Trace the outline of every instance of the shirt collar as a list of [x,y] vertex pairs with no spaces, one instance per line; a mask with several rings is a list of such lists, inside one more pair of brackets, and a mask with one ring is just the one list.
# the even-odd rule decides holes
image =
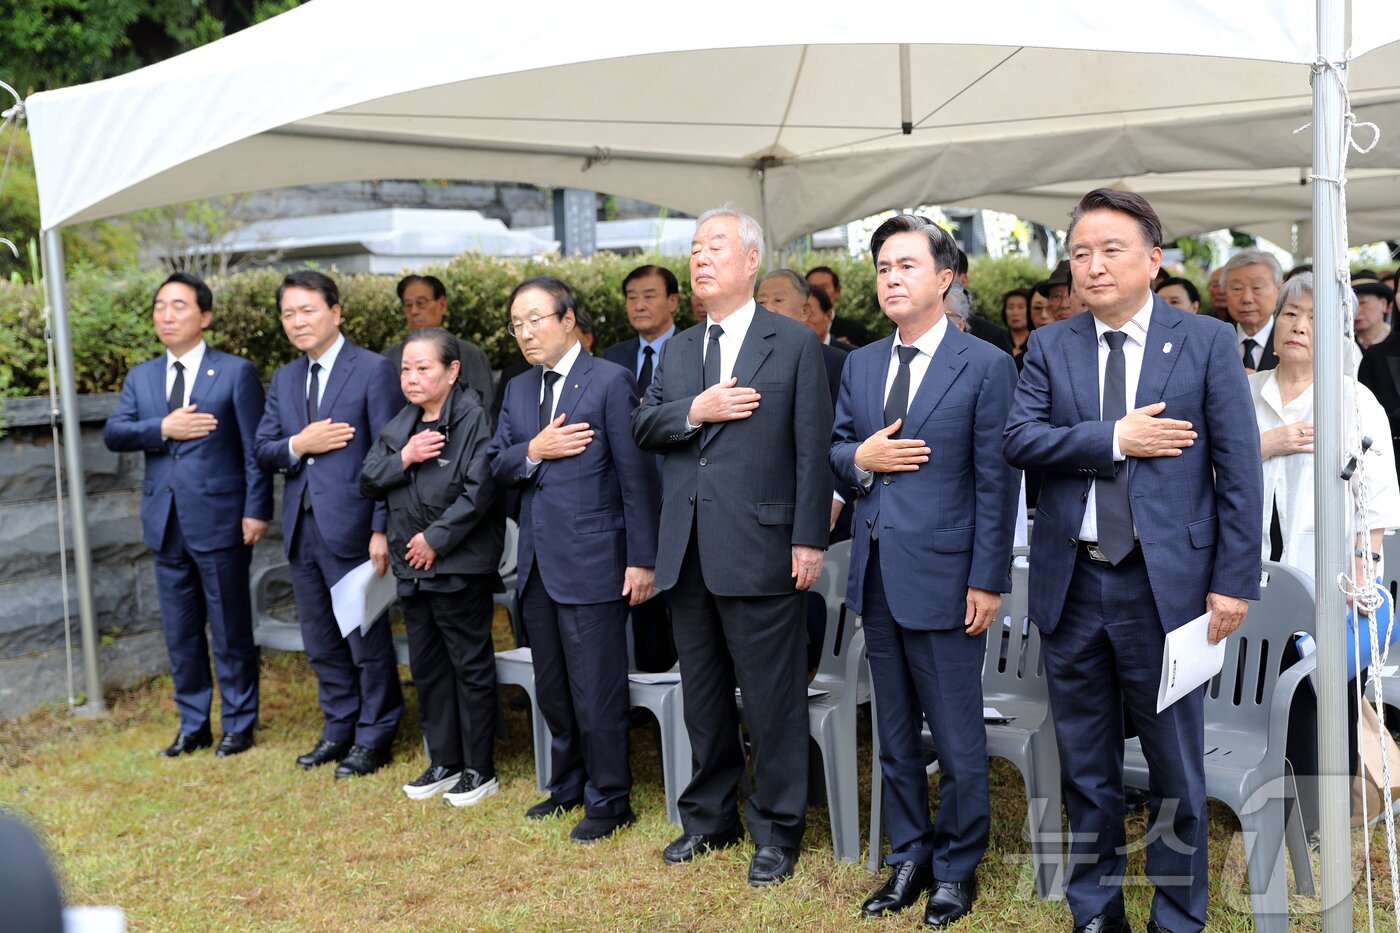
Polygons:
[[668,330],[651,342],[638,335],[639,343],[639,352],[646,347],[650,347],[655,351],[659,352],[666,341],[675,334],[676,329],[673,324]]
[[912,346],[916,348],[922,353],[932,357],[940,345],[948,330],[948,317],[944,313],[932,327],[911,344],[903,344],[897,328],[895,332],[891,350],[891,357],[895,356],[899,347],[906,346]]
[[568,376],[579,356],[582,351],[582,341],[576,341],[572,347],[562,356],[556,365],[542,371],[554,372],[559,374],[561,381]]
[[725,336],[741,338],[745,335],[752,321],[756,307],[756,302],[751,298],[736,311],[729,315],[721,322],[714,321],[707,319],[706,333],[710,324],[720,324]]
[[1258,332],[1251,337],[1244,332],[1238,323],[1236,325],[1237,343],[1243,344],[1246,339],[1253,339],[1259,347],[1264,347],[1270,338],[1274,321],[1272,315],[1266,319],[1264,324]]
[[[1140,347],[1145,347],[1155,297],[1150,292],[1144,306],[1119,328],[1120,332],[1124,333],[1128,339]],[[1097,342],[1104,343],[1104,334],[1113,329],[1098,318],[1094,317]]]
[[341,350],[346,342],[343,334],[338,333],[336,339],[328,349],[319,359],[313,360],[308,356],[309,363],[320,365],[322,373],[328,376],[336,361]]
[[177,357],[168,348],[166,355],[166,364],[167,372],[177,360],[184,368],[185,372],[192,374],[197,372],[205,355],[206,345],[202,338],[192,349],[186,352],[183,356]]

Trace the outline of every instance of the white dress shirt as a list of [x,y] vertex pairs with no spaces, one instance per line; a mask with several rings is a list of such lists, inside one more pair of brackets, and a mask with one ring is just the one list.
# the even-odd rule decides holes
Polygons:
[[[555,383],[549,420],[552,421],[557,415],[559,401],[565,381],[582,351],[582,342],[577,342],[567,351],[554,366],[543,371],[537,400],[537,404],[543,404],[545,387],[544,372],[552,372],[559,374],[559,378]],[[541,461],[531,460],[527,454],[526,459],[527,467],[526,476],[532,476]]]
[[[707,318],[701,334],[702,358],[702,373],[704,360],[708,355],[710,326],[717,325],[721,327],[722,333],[719,339],[719,349],[721,354],[719,384],[727,382],[733,375],[733,368],[742,344],[751,325],[756,307],[755,301],[751,299],[736,311],[727,316],[723,321],[715,321]],[[700,425],[691,424],[687,419],[687,433],[691,434],[700,429]]]
[[[942,315],[930,329],[910,344],[905,344],[897,330],[891,345],[890,358],[881,405],[888,399],[900,366],[898,352],[901,347],[912,346],[919,351],[910,363],[910,379],[908,401],[912,404],[931,363],[932,358],[946,335],[949,324],[947,315]],[[862,487],[868,490],[873,482],[873,473],[855,465],[856,473]]]
[[[342,334],[338,333],[335,341],[319,358],[312,360],[308,355],[308,364],[307,373],[304,385],[303,400],[309,395],[311,382],[311,365],[319,364],[321,369],[318,375],[318,394],[317,398],[318,420],[324,420],[325,414],[318,411],[329,381],[330,373],[346,341]],[[292,446],[291,438],[288,439],[288,447],[292,464],[296,464],[300,458]]]
[[[1359,450],[1361,437],[1370,436],[1374,442],[1364,457],[1364,469],[1355,472],[1347,488],[1348,540],[1377,528],[1400,528],[1400,490],[1392,445],[1386,442],[1390,431],[1387,414],[1370,390],[1349,378],[1343,378],[1344,443],[1347,450]],[[1315,568],[1314,478],[1315,454],[1297,453],[1263,460],[1262,558],[1271,556],[1270,527],[1273,507],[1276,501],[1283,541],[1282,562],[1313,579]],[[1312,385],[1285,406],[1279,391],[1277,369],[1252,374],[1248,378],[1260,433],[1299,421],[1314,422],[1314,391]],[[1364,482],[1369,506],[1365,515],[1359,513],[1357,496]],[[1354,424],[1353,411],[1359,411],[1359,426]]]
[[168,400],[173,389],[176,373],[174,365],[177,361],[182,365],[184,372],[184,396],[180,403],[181,407],[189,405],[192,390],[196,376],[200,369],[205,353],[206,345],[202,339],[194,347],[178,358],[168,349],[166,355],[166,369],[165,396]]
[[1237,345],[1241,348],[1239,355],[1243,361],[1243,344],[1246,339],[1254,340],[1257,345],[1252,352],[1249,368],[1257,369],[1265,349],[1272,342],[1273,317],[1269,316],[1259,331],[1253,336],[1247,335],[1239,324],[1236,324]]
[[[1143,362],[1154,297],[1149,294],[1146,304],[1119,329],[1126,337],[1123,346],[1125,370],[1125,399],[1128,412],[1136,407],[1135,400]],[[1107,362],[1111,351],[1103,336],[1112,328],[1096,317],[1094,323],[1096,335],[1100,415],[1102,415],[1102,398]],[[1098,542],[1096,499],[1096,483],[1091,483],[1084,516],[1080,528],[1079,540],[1089,542]],[[1112,454],[1115,462],[1124,461],[1119,442],[1119,426],[1115,423],[1112,439]],[[1126,463],[1121,469],[1127,469]]]
[[638,347],[636,357],[634,361],[634,376],[639,377],[646,358],[645,350],[649,347],[653,350],[652,358],[653,374],[659,365],[661,357],[661,352],[666,342],[677,332],[674,325],[652,341],[649,341],[638,333]]

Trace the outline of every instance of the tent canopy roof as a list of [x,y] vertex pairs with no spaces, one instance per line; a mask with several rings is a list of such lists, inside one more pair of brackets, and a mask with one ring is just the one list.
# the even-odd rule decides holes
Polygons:
[[[394,177],[492,179],[606,190],[695,213],[725,201],[757,214],[775,242],[896,205],[952,201],[1080,179],[1195,170],[1293,167],[1310,162],[1308,137],[1291,131],[1309,120],[1311,96],[1305,64],[1315,59],[1315,9],[1295,0],[1175,0],[1142,10],[1111,0],[1084,0],[1070,8],[1034,0],[1007,0],[909,24],[871,15],[843,0],[812,0],[796,18],[787,6],[718,0],[680,29],[661,28],[654,9],[621,2],[593,5],[541,0],[524,20],[511,5],[405,0],[388,7],[370,0],[314,0],[285,14],[184,55],[108,81],[37,94],[27,101],[45,228],[217,194],[323,181]],[[1359,118],[1400,124],[1400,46],[1353,61],[1348,79]],[[1400,40],[1400,5],[1390,0],[1350,0],[1355,55]],[[1400,147],[1383,147],[1359,165],[1400,169]],[[901,87],[908,87],[910,134],[902,133]],[[909,43],[908,71],[901,69],[901,42]]]

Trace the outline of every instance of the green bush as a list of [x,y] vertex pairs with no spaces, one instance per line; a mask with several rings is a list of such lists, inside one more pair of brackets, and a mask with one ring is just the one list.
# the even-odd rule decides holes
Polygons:
[[[631,337],[620,284],[628,271],[646,261],[670,268],[684,285],[676,322],[683,328],[694,322],[689,300],[687,257],[638,257],[605,253],[589,258],[551,256],[514,260],[466,254],[428,272],[439,276],[449,288],[449,328],[483,347],[497,368],[519,358],[518,348],[505,330],[507,296],[520,280],[534,275],[555,275],[567,281],[595,320],[597,348]],[[164,275],[156,271],[122,275],[81,265],[68,272],[69,321],[80,392],[116,392],[131,366],[160,352],[148,315],[153,293]],[[211,281],[216,301],[210,344],[253,361],[265,379],[296,356],[275,315],[275,294],[282,274],[272,270],[254,270]],[[32,284],[0,280],[0,397],[38,395],[48,391],[42,297]],[[344,332],[351,341],[377,351],[402,339],[406,330],[395,292],[397,276],[333,273],[341,292]],[[866,324],[875,336],[891,331],[875,300],[874,269],[868,258],[833,252],[796,257],[790,265],[801,272],[816,265],[831,265],[841,278],[843,294],[838,313]],[[1041,278],[1045,272],[1020,257],[973,260],[969,278],[981,313],[999,321],[1001,292]]]

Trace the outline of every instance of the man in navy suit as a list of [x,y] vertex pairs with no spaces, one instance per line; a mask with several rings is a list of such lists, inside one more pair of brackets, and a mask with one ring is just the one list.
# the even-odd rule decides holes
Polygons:
[[271,478],[256,466],[254,436],[264,397],[255,368],[247,361],[208,347],[202,336],[212,321],[213,297],[208,285],[192,274],[177,271],[164,282],[154,297],[152,315],[158,339],[168,348],[164,355],[135,366],[124,381],[119,401],[103,430],[105,444],[114,451],[144,451],[145,467],[141,513],[144,541],[155,553],[155,568],[163,625],[181,724],[177,739],[160,754],[173,757],[212,745],[210,717],[212,690],[205,625],[208,621],[221,700],[222,737],[215,754],[223,758],[251,748],[259,698],[258,651],[253,641],[248,574],[251,546],[265,535],[272,510]]
[[296,763],[307,770],[337,760],[336,778],[366,775],[387,764],[403,705],[394,648],[386,619],[378,619],[364,635],[357,628],[343,638],[333,613],[330,588],[348,572],[369,558],[381,576],[389,569],[384,505],[360,496],[359,476],[364,458],[376,436],[404,404],[398,377],[386,358],[349,343],[339,331],[341,311],[335,282],[320,272],[305,270],[288,274],[276,293],[282,325],[290,341],[305,354],[274,373],[257,437],[256,456],[264,468],[284,473],[283,530],[303,642],[318,679],[319,702],[325,718],[321,739]]
[[741,840],[736,790],[746,768],[733,689],[741,688],[754,762],[754,788],[746,802],[746,825],[756,844],[748,881],[758,887],[782,882],[792,875],[806,822],[808,750],[803,592],[819,579],[828,533],[833,476],[826,458],[832,413],[819,346],[810,329],[755,305],[752,286],[761,260],[762,230],[751,217],[719,208],[699,217],[690,259],[692,290],[701,300],[708,319],[671,339],[645,398],[632,417],[633,436],[644,450],[664,454],[663,498],[655,584],[670,590],[685,698],[685,719],[697,771],[678,801],[685,830],[662,854],[668,864],[678,864]]
[[488,449],[497,483],[522,489],[518,565],[521,614],[530,639],[538,703],[552,735],[550,797],[528,809],[527,817],[538,818],[584,806],[584,818],[570,831],[572,840],[587,844],[603,839],[636,820],[630,805],[631,776],[628,761],[629,698],[626,637],[626,613],[652,596],[659,510],[658,482],[653,458],[637,449],[630,432],[630,416],[637,403],[636,383],[627,369],[584,353],[575,323],[579,309],[571,288],[555,277],[540,277],[523,281],[511,295],[509,325],[532,369],[509,384],[497,430]]
[[[976,895],[976,869],[987,846],[990,825],[989,792],[981,680],[986,631],[1010,586],[1010,565],[1019,478],[1001,453],[1001,437],[1017,376],[1012,357],[951,325],[943,303],[954,276],[959,250],[950,234],[919,215],[903,214],[885,221],[871,241],[880,307],[897,327],[896,334],[852,352],[842,377],[830,455],[839,478],[863,492],[856,501],[847,605],[863,618],[876,697],[891,876],[862,906],[869,916],[905,909],[932,888],[924,919],[927,926],[946,927],[971,912]],[[926,719],[932,732],[941,765],[938,821],[930,822],[926,762],[920,734]]]
[[1074,284],[1091,312],[1033,332],[1005,431],[1004,450],[1012,464],[1044,473],[1030,557],[1029,613],[1043,634],[1043,655],[1062,766],[1071,836],[1067,897],[1077,932],[1096,933],[1127,931],[1120,883],[1127,865],[1123,822],[1122,747],[1124,703],[1136,725],[1152,776],[1147,873],[1157,883],[1148,930],[1193,933],[1205,926],[1208,882],[1202,687],[1158,714],[1155,706],[1166,633],[1210,610],[1212,644],[1236,629],[1259,590],[1262,500],[1259,437],[1237,343],[1230,327],[1210,317],[1182,312],[1156,297],[1149,288],[1161,262],[1161,225],[1150,204],[1134,193],[1099,188],[1084,196],[1072,214],[1067,238]]
[[[609,347],[603,354],[603,358],[631,370],[636,380],[639,394],[644,394],[649,386],[666,343],[676,332],[674,320],[679,303],[679,284],[675,275],[665,267],[649,264],[631,270],[622,283],[628,319],[638,336]],[[665,594],[659,593],[649,600],[631,609],[636,667],[644,671],[662,671],[670,669],[677,661],[669,605]],[[658,455],[655,468],[659,471],[661,459]]]

